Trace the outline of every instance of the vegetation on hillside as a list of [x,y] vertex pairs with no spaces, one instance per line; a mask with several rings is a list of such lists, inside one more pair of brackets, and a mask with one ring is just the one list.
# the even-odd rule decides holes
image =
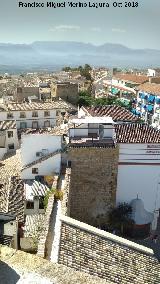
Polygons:
[[85,77],[87,79],[85,80],[90,80],[90,81],[92,80],[90,72],[92,69],[90,65],[88,64],[83,65],[85,66],[81,66],[73,68],[69,66],[64,67],[64,68],[61,70],[66,72],[73,71],[79,71],[81,76]]

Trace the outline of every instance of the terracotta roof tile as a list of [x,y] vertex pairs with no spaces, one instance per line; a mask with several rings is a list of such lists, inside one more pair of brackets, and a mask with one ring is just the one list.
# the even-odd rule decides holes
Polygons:
[[133,124],[119,124],[115,125],[115,127],[117,143],[160,143],[160,131],[150,126],[145,124],[140,124],[137,123]]
[[160,84],[152,83],[147,82],[147,83],[142,84],[137,87],[138,90],[141,91],[142,91],[156,95],[160,95]]
[[126,74],[117,74],[112,77],[114,78],[126,81],[135,83],[140,84],[144,83],[145,82],[149,81],[149,77],[144,75],[127,74]]
[[88,108],[86,108],[87,112],[92,116],[111,116],[114,121],[137,121],[138,118],[128,110],[122,107],[115,105],[106,105],[108,106],[103,106]]

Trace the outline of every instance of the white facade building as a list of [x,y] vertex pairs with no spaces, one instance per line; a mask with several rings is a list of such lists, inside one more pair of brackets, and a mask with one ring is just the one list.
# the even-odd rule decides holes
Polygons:
[[21,175],[22,179],[35,179],[36,176],[41,176],[58,174],[60,173],[61,163],[61,136],[55,136],[47,134],[32,134],[30,135],[23,135],[22,138],[21,155],[22,153],[22,171]]
[[14,121],[0,121],[0,159],[2,159],[5,153],[10,152],[17,150],[15,149],[18,149],[19,145],[17,134],[16,122]]
[[0,120],[15,120],[17,125],[17,129],[30,128],[42,128],[53,127],[57,125],[57,121],[60,117],[62,112],[63,113],[68,112],[76,109],[71,105],[61,100],[57,101],[48,103],[30,103],[16,104],[14,103],[0,106]]

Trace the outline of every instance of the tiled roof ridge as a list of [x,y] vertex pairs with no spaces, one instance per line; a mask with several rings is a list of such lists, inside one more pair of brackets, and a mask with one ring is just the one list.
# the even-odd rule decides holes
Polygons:
[[146,124],[135,123],[131,123],[127,124],[123,123],[125,124],[115,124],[115,128],[116,134],[117,143],[160,143],[160,131]]
[[0,130],[15,129],[16,127],[16,121],[14,120],[2,120],[4,121],[0,121]]
[[59,153],[63,152],[62,151],[61,149],[57,149],[56,151],[49,153],[49,154],[42,157],[26,165],[22,168],[22,171],[26,169],[31,167],[32,166],[42,162],[58,154]]
[[158,95],[160,95],[160,83],[158,84],[159,83],[154,83],[146,82],[140,85],[136,88],[137,90],[151,94]]
[[114,75],[113,78],[118,78],[116,79],[124,80],[137,83],[141,83],[140,84],[144,82],[149,81],[149,77],[147,75],[129,74],[124,73],[122,74],[123,73],[119,74],[118,73]]
[[15,103],[1,104],[0,106],[3,111],[16,111],[37,110],[44,110],[64,108],[70,108],[75,109],[75,105],[74,107],[71,103],[69,103],[63,100],[56,100],[58,101],[44,102],[35,102],[27,103],[29,102],[21,103]]
[[136,121],[138,119],[137,116],[136,116],[127,109],[124,107],[123,107],[116,105],[106,105],[104,106],[100,106],[90,107],[86,108],[86,112],[87,112],[92,116],[111,116],[114,121]]

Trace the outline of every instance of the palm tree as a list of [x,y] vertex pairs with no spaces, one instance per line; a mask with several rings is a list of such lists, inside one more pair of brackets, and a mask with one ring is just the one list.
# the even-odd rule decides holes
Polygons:
[[125,203],[119,203],[119,205],[110,212],[109,217],[109,224],[112,228],[117,229],[118,229],[123,236],[124,233],[124,229],[126,229],[130,227],[134,224],[134,222],[131,215],[132,213],[132,208],[129,204],[124,202]]

